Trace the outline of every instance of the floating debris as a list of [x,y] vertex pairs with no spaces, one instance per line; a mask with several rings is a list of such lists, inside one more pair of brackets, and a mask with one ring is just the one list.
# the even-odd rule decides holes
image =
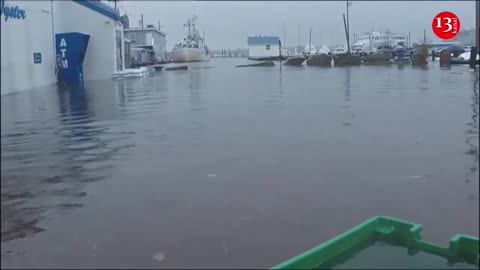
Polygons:
[[167,67],[164,69],[167,71],[182,70],[188,70],[188,66],[186,65],[181,66]]
[[155,65],[152,67],[156,70],[154,71],[160,71],[165,67],[162,65]]
[[192,69],[207,69],[216,68],[213,66],[208,66],[204,67],[192,67]]
[[147,67],[141,67],[137,69],[124,69],[123,71],[115,72],[112,76],[113,79],[117,79],[134,78],[141,78],[145,77],[149,75],[150,71]]
[[166,254],[162,252],[157,252],[152,255],[152,259],[158,261],[162,261],[166,258]]

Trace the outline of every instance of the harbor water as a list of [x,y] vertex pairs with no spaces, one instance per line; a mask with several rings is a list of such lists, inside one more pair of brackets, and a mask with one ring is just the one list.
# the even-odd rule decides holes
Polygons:
[[426,69],[391,66],[367,66],[336,68],[274,67],[234,68],[244,59],[213,59],[207,63],[192,63],[189,70],[163,71],[142,79],[86,81],[86,90],[59,89],[55,86],[1,96],[1,268],[49,267],[146,268],[205,268],[209,267],[262,268],[273,266],[326,240],[373,216],[388,215],[424,224],[424,239],[445,245],[456,232],[479,236],[478,125],[479,88],[478,74],[463,65],[441,70],[435,62]]

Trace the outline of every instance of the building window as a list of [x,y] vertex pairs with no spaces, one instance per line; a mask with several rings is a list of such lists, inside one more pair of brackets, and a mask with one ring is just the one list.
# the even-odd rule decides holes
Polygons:
[[131,43],[136,43],[136,34],[134,33],[130,33],[129,36],[130,41],[131,39]]
[[270,44],[267,44],[266,46],[266,50],[270,50]]

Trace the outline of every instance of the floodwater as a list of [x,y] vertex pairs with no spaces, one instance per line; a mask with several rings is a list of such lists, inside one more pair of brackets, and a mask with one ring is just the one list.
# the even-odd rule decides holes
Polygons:
[[367,66],[344,68],[273,67],[234,68],[242,59],[212,59],[209,63],[192,65],[197,69],[159,72],[152,77],[119,81],[87,81],[85,90],[63,90],[51,87],[1,97],[1,267],[193,268],[249,268],[270,267],[334,236],[375,215],[388,215],[424,224],[424,239],[445,245],[456,232],[479,236],[478,75],[462,65],[441,71],[436,61],[427,69]]

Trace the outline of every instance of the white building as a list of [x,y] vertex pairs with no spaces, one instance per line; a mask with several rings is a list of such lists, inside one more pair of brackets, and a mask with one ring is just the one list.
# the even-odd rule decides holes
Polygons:
[[276,36],[256,36],[252,37],[248,37],[248,57],[251,58],[276,57],[280,55],[279,45],[280,39]]
[[147,25],[147,27],[143,27],[124,29],[125,37],[131,41],[131,48],[141,48],[153,51],[157,60],[166,60],[166,34],[153,26],[154,25]]
[[83,64],[84,76],[85,80],[93,80],[110,78],[115,71],[122,70],[124,66],[124,56],[123,28],[119,21],[120,17],[118,11],[98,1],[71,0],[65,1],[38,0],[34,1],[9,1],[1,0],[1,95],[56,83],[56,55],[61,53],[56,51],[55,34],[69,32],[79,32],[90,36]]

